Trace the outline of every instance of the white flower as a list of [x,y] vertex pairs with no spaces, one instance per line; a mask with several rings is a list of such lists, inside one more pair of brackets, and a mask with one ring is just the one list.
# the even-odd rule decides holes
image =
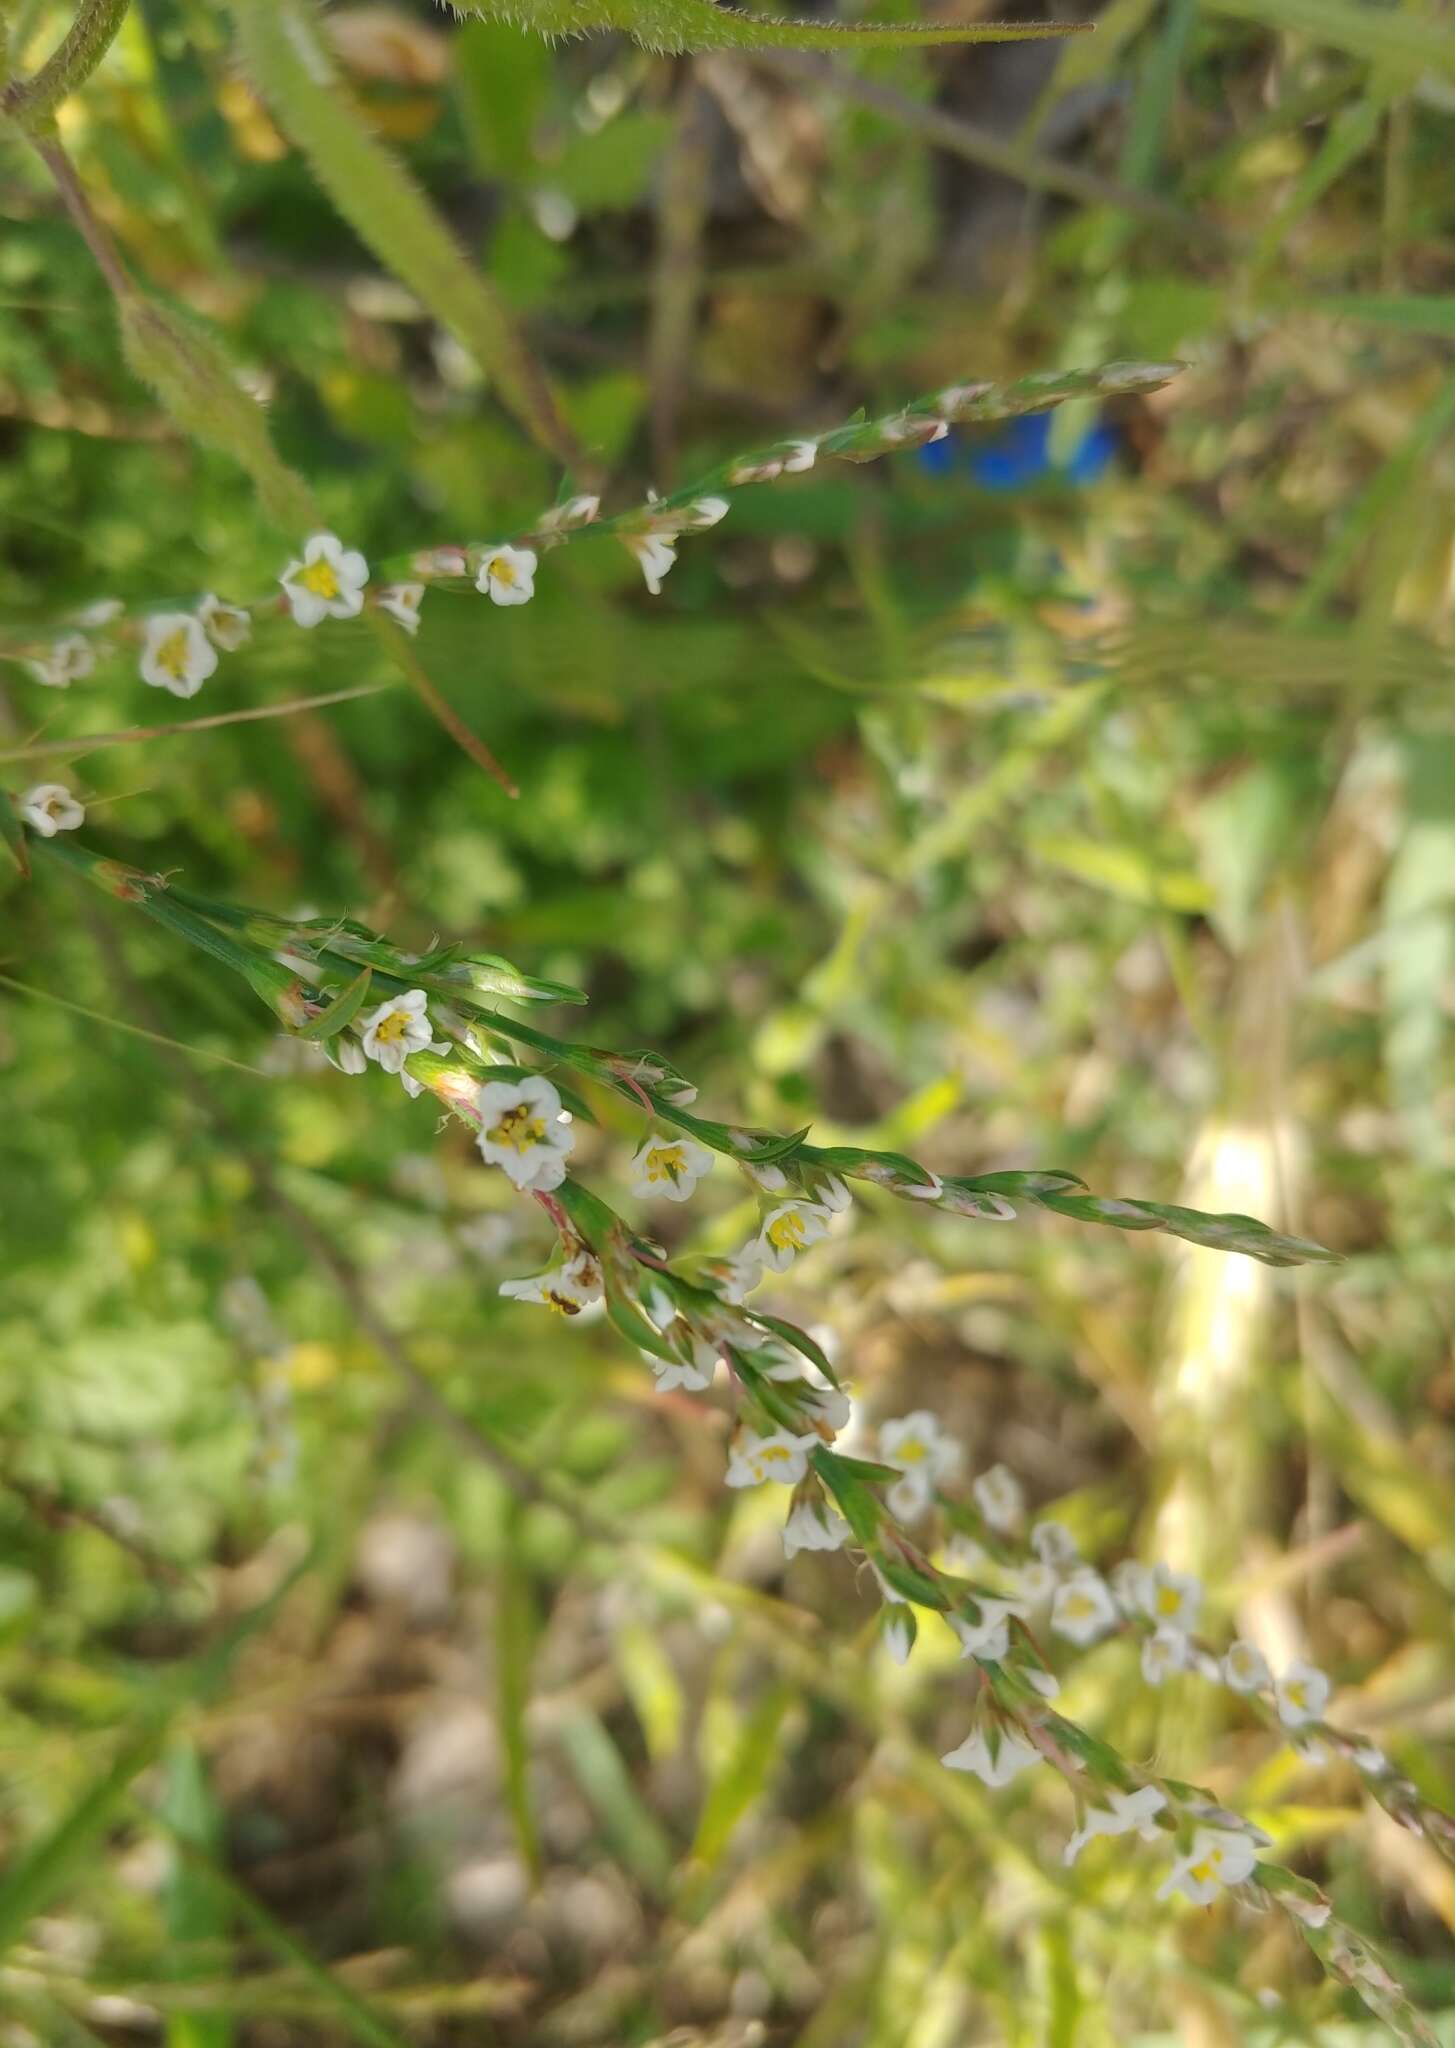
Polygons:
[[1008,1729],[993,1724],[990,1729],[977,1728],[955,1749],[942,1756],[941,1762],[950,1768],[972,1772],[991,1788],[1004,1786],[1023,1770],[1041,1760],[1041,1752]]
[[886,1421],[879,1427],[880,1460],[906,1474],[923,1475],[932,1486],[952,1476],[959,1468],[962,1453],[958,1443],[943,1432],[935,1415],[931,1411],[920,1410]]
[[835,1173],[819,1179],[813,1191],[815,1200],[822,1206],[835,1213],[845,1212],[852,1207],[853,1196],[845,1181]]
[[721,521],[730,508],[728,499],[718,496],[705,496],[691,502],[673,515],[675,531],[705,530]]
[[713,1152],[690,1138],[648,1138],[631,1160],[632,1193],[643,1200],[657,1195],[672,1202],[684,1202],[691,1197],[699,1180],[711,1170],[714,1160]]
[[1130,1794],[1112,1789],[1107,1809],[1094,1807],[1087,1811],[1080,1826],[1071,1836],[1063,1853],[1063,1862],[1068,1865],[1074,1863],[1082,1848],[1096,1836],[1118,1836],[1135,1831],[1144,1840],[1153,1840],[1160,1831],[1152,1818],[1167,1805],[1166,1796],[1159,1787],[1147,1785]]
[[1189,1649],[1188,1639],[1178,1628],[1160,1627],[1145,1639],[1142,1646],[1141,1661],[1143,1676],[1150,1685],[1158,1686],[1169,1676],[1186,1668]]
[[731,1258],[711,1261],[706,1276],[723,1302],[733,1306],[741,1306],[748,1295],[761,1283],[763,1275],[762,1262],[758,1256],[755,1245],[750,1245]]
[[417,634],[420,620],[420,608],[426,587],[423,583],[410,581],[386,586],[379,591],[377,597],[378,608],[392,618],[412,637]]
[[1195,1904],[1206,1905],[1213,1901],[1221,1888],[1241,1883],[1252,1873],[1257,1860],[1255,1844],[1243,1835],[1217,1829],[1200,1828],[1195,1833],[1190,1854],[1178,1860],[1157,1893],[1159,1900],[1179,1891]]
[[543,1077],[531,1076],[520,1082],[490,1081],[481,1085],[475,1105],[481,1121],[477,1144],[486,1162],[500,1165],[514,1185],[521,1191],[548,1191],[560,1185],[566,1174],[565,1159],[574,1146],[574,1129],[560,1122],[561,1104],[557,1090]]
[[749,1430],[742,1431],[734,1442],[726,1482],[731,1487],[753,1486],[770,1480],[795,1486],[804,1476],[807,1469],[807,1453],[819,1443],[815,1434],[795,1436],[782,1428],[765,1435]]
[[653,597],[660,594],[662,581],[672,568],[676,559],[676,550],[672,542],[656,534],[645,533],[625,537],[625,544],[638,562],[648,591]]
[[751,1250],[769,1270],[780,1273],[789,1270],[799,1252],[826,1236],[832,1213],[817,1203],[797,1199],[781,1205],[769,1212]]
[[557,1314],[572,1318],[604,1298],[600,1266],[591,1253],[582,1250],[564,1264],[530,1278],[502,1283],[498,1292],[508,1298],[542,1304]]
[[600,498],[591,494],[581,494],[572,497],[546,511],[537,522],[539,533],[553,535],[576,530],[594,521],[599,513]]
[[1187,1634],[1195,1628],[1203,1596],[1203,1587],[1193,1575],[1175,1573],[1166,1564],[1158,1563],[1152,1570],[1144,1589],[1142,1602],[1144,1610],[1160,1630],[1165,1628]]
[[1271,1684],[1271,1672],[1264,1654],[1251,1642],[1239,1639],[1230,1646],[1222,1661],[1221,1674],[1226,1684],[1234,1691],[1245,1694],[1256,1693]]
[[671,1361],[644,1353],[654,1375],[657,1392],[664,1393],[680,1388],[696,1392],[705,1390],[710,1386],[718,1368],[720,1357],[718,1343],[693,1333],[685,1355],[680,1351]]
[[346,1074],[357,1075],[366,1071],[368,1062],[362,1045],[351,1032],[346,1031],[324,1042],[323,1049],[327,1058],[337,1069]]
[[1012,1584],[1018,1598],[1034,1609],[1042,1607],[1051,1601],[1057,1589],[1058,1579],[1052,1567],[1039,1560],[1031,1560],[1013,1571],[1011,1575]]
[[29,659],[26,664],[37,681],[50,687],[65,688],[73,681],[89,675],[95,667],[95,655],[89,643],[81,634],[68,634],[57,639],[43,655]]
[[144,641],[139,663],[141,678],[150,685],[163,688],[180,698],[191,698],[218,666],[218,655],[197,617],[184,613],[165,613],[152,616],[144,622]]
[[[797,1404],[804,1417],[821,1434],[827,1432],[832,1437],[848,1428],[852,1413],[852,1405],[849,1397],[843,1390],[817,1378],[806,1376],[799,1382]],[[768,1377],[780,1377],[771,1373]]]
[[430,1047],[432,1040],[432,1027],[427,1012],[428,995],[424,990],[415,989],[387,1000],[360,1020],[359,1029],[364,1053],[389,1073],[400,1074],[405,1059],[410,1053]]
[[210,591],[202,599],[197,610],[197,617],[210,640],[223,652],[236,652],[250,640],[253,622],[247,610],[227,604]]
[[1275,1683],[1275,1698],[1279,1719],[1286,1728],[1296,1728],[1319,1718],[1330,1696],[1331,1682],[1322,1671],[1304,1662],[1298,1662],[1291,1666]]
[[789,1185],[788,1175],[780,1166],[771,1162],[759,1164],[748,1161],[742,1161],[743,1169],[756,1185],[767,1194],[785,1192]]
[[346,549],[333,533],[317,533],[305,541],[302,558],[289,564],[279,579],[288,601],[293,619],[300,627],[312,628],[326,617],[345,618],[357,616],[362,611],[364,587],[370,578],[366,558],[356,550]]
[[1020,1674],[1029,1686],[1043,1698],[1049,1700],[1055,1699],[1060,1694],[1060,1685],[1058,1679],[1048,1670],[1035,1666],[1025,1666],[1020,1669]]
[[998,1662],[1005,1658],[1010,1647],[1009,1619],[1023,1616],[1023,1606],[1016,1601],[977,1596],[979,1620],[973,1623],[962,1615],[948,1614],[946,1619],[961,1643],[961,1657],[974,1657]]
[[920,1471],[903,1474],[888,1487],[884,1496],[886,1506],[897,1521],[906,1524],[919,1520],[930,1507],[932,1499],[931,1483],[927,1473]]
[[1145,1611],[1150,1594],[1151,1575],[1147,1567],[1135,1560],[1127,1559],[1116,1564],[1110,1575],[1110,1585],[1123,1615],[1129,1618]]
[[912,1609],[902,1604],[891,1608],[881,1616],[880,1640],[896,1664],[903,1666],[907,1661],[916,1639],[917,1627]]
[[782,464],[783,470],[788,473],[799,473],[812,469],[816,461],[817,445],[813,440],[799,439],[790,442]]
[[941,1553],[945,1571],[962,1576],[975,1576],[983,1570],[989,1561],[988,1554],[980,1544],[963,1532],[953,1531],[945,1541]]
[[39,784],[26,791],[18,801],[19,814],[23,821],[42,837],[51,838],[61,831],[77,829],[84,823],[85,811],[66,786],[59,784]]
[[1053,1520],[1043,1520],[1034,1524],[1029,1533],[1029,1544],[1036,1556],[1045,1564],[1059,1571],[1068,1569],[1078,1562],[1079,1552],[1074,1539],[1062,1524]]
[[1363,1744],[1348,1752],[1348,1761],[1364,1774],[1377,1777],[1387,1774],[1391,1768],[1390,1760],[1382,1750],[1373,1744]]
[[783,1530],[784,1555],[790,1559],[800,1551],[807,1550],[832,1552],[841,1549],[851,1533],[848,1524],[832,1505],[824,1499],[800,1501],[791,1508]]
[[999,1533],[1010,1534],[1019,1528],[1024,1516],[1024,1496],[1018,1479],[1002,1464],[996,1464],[972,1483],[972,1493],[978,1508],[988,1526]]
[[103,598],[94,601],[75,614],[76,625],[89,630],[104,628],[121,616],[125,608],[121,600],[112,598]]
[[488,549],[480,563],[476,578],[476,588],[489,596],[496,605],[507,606],[528,602],[533,595],[534,577],[539,558],[533,550],[502,544]]
[[1094,1642],[1117,1624],[1118,1614],[1109,1589],[1100,1575],[1087,1567],[1075,1573],[1058,1588],[1052,1608],[1051,1629],[1082,1648]]

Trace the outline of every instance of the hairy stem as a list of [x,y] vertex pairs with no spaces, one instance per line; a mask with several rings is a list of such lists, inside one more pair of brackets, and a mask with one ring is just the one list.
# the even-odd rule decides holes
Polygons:
[[127,11],[128,0],[84,0],[74,24],[55,51],[33,78],[9,82],[0,93],[0,111],[32,136],[48,126],[55,108],[94,72],[119,29]]

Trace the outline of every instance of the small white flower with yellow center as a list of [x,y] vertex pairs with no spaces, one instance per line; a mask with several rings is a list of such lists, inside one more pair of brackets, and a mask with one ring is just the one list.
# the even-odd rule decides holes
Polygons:
[[530,1076],[522,1081],[488,1081],[481,1086],[476,1103],[480,1124],[477,1146],[488,1163],[498,1164],[520,1191],[547,1192],[560,1185],[566,1174],[566,1158],[574,1146],[575,1131],[561,1120],[561,1101],[555,1088],[541,1076]]
[[54,837],[58,832],[77,829],[84,823],[85,811],[66,786],[58,784],[41,784],[31,788],[20,797],[18,805],[20,818],[44,839]]
[[796,1200],[780,1205],[769,1212],[750,1251],[770,1270],[776,1273],[786,1272],[801,1252],[826,1236],[832,1213],[819,1204],[804,1200]]
[[378,608],[395,621],[413,638],[419,630],[420,609],[426,586],[420,582],[404,582],[384,587],[377,595]]
[[649,593],[654,596],[660,595],[663,580],[675,564],[676,550],[672,542],[657,534],[643,533],[623,537],[624,543],[637,560]]
[[948,1768],[971,1772],[990,1788],[1005,1786],[1026,1768],[1041,1761],[1041,1752],[1013,1731],[997,1724],[977,1728],[956,1748],[942,1756],[941,1761]]
[[1061,1584],[1055,1595],[1050,1625],[1053,1631],[1080,1647],[1086,1647],[1106,1634],[1118,1621],[1117,1609],[1107,1586],[1099,1574],[1087,1567],[1075,1573]]
[[1168,1677],[1187,1668],[1190,1641],[1180,1629],[1160,1627],[1143,1641],[1141,1655],[1141,1665],[1144,1678],[1150,1685],[1158,1686]]
[[1203,1596],[1203,1588],[1195,1576],[1173,1572],[1166,1564],[1158,1563],[1152,1569],[1143,1593],[1143,1608],[1159,1630],[1166,1629],[1188,1634],[1196,1627]]
[[1134,1832],[1144,1840],[1154,1840],[1160,1831],[1154,1818],[1167,1804],[1166,1795],[1159,1787],[1147,1785],[1132,1793],[1110,1790],[1107,1808],[1094,1807],[1087,1810],[1081,1824],[1070,1837],[1063,1853],[1063,1864],[1071,1865],[1088,1842],[1099,1836],[1117,1836]]
[[684,1202],[691,1197],[699,1180],[711,1170],[715,1156],[711,1150],[687,1137],[649,1138],[639,1149],[631,1161],[632,1193],[643,1200],[657,1196],[673,1202]]
[[1331,1693],[1331,1683],[1325,1673],[1305,1662],[1296,1662],[1278,1679],[1275,1686],[1275,1701],[1280,1722],[1287,1728],[1298,1728],[1320,1717]]
[[218,666],[218,655],[196,615],[181,613],[165,613],[152,616],[144,622],[144,641],[139,663],[141,678],[151,686],[162,688],[180,698],[191,698]]
[[91,673],[95,666],[95,656],[90,644],[81,634],[67,634],[57,639],[44,654],[27,660],[26,665],[36,680],[49,687],[67,688],[72,681],[82,679]]
[[476,588],[489,596],[495,605],[510,606],[528,602],[533,595],[535,573],[539,559],[533,550],[502,544],[485,550],[476,577]]
[[1249,1641],[1238,1639],[1230,1646],[1222,1661],[1221,1674],[1225,1683],[1233,1690],[1242,1694],[1256,1693],[1268,1687],[1272,1681],[1270,1667],[1262,1651]]
[[806,1475],[808,1454],[819,1442],[815,1434],[796,1436],[781,1428],[764,1435],[745,1428],[735,1440],[726,1479],[727,1486],[738,1488],[757,1485],[767,1481],[795,1485]]
[[997,1464],[975,1479],[971,1491],[977,1507],[987,1525],[998,1534],[1014,1534],[1024,1520],[1024,1496],[1019,1480],[1002,1464]]
[[527,1279],[503,1282],[498,1290],[503,1297],[545,1305],[553,1314],[573,1318],[604,1299],[601,1270],[593,1254],[583,1251],[564,1264]]
[[432,1040],[432,1027],[427,1012],[428,997],[426,991],[415,989],[387,1000],[360,1020],[359,1027],[363,1051],[388,1073],[400,1074],[407,1055],[430,1047]]
[[892,1513],[901,1520],[916,1520],[928,1507],[938,1484],[954,1475],[961,1462],[961,1446],[942,1432],[937,1418],[929,1411],[920,1410],[882,1423],[879,1433],[880,1460],[894,1467],[902,1476],[889,1489],[885,1499]]
[[197,611],[197,617],[209,639],[223,652],[236,652],[251,638],[252,622],[249,612],[243,608],[227,604],[210,591],[202,598]]
[[1028,1538],[1031,1549],[1039,1560],[1057,1572],[1068,1570],[1079,1563],[1079,1552],[1074,1539],[1064,1525],[1053,1520],[1042,1520],[1033,1525]]
[[369,571],[365,557],[357,550],[347,549],[333,533],[318,533],[305,540],[302,557],[289,564],[279,579],[296,624],[309,629],[327,617],[346,618],[357,616],[362,610]]
[[1164,1899],[1179,1891],[1195,1905],[1211,1904],[1221,1889],[1242,1883],[1253,1873],[1257,1859],[1255,1844],[1244,1835],[1217,1829],[1199,1828],[1195,1833],[1190,1853],[1178,1860],[1158,1891],[1157,1898]]

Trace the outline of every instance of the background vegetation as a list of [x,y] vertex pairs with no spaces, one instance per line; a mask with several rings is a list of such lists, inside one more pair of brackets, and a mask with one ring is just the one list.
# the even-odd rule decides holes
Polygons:
[[[713,1108],[902,1147],[947,1170],[1055,1163],[1123,1193],[1251,1211],[1334,1247],[1345,1263],[1295,1274],[1045,1218],[1003,1230],[877,1203],[776,1290],[834,1349],[871,1419],[932,1407],[980,1467],[1002,1459],[1102,1557],[1141,1547],[1206,1575],[1221,1619],[1331,1670],[1338,1718],[1373,1732],[1430,1799],[1455,1804],[1455,1378],[1452,1315],[1455,937],[1454,26],[1429,0],[1111,0],[1093,38],[930,52],[652,54],[622,35],[561,44],[404,4],[335,7],[325,34],[370,129],[397,149],[522,329],[615,503],[689,479],[739,450],[959,379],[1145,355],[1189,364],[1164,392],[745,494],[650,601],[627,554],[604,539],[551,555],[529,607],[432,594],[417,648],[431,678],[520,786],[511,802],[401,684],[362,625],[261,629],[185,710],[113,663],[58,697],[0,666],[6,783],[67,778],[117,856],[274,909],[355,910],[414,944],[468,937],[590,992],[596,1043],[662,1046]],[[957,1733],[949,1636],[897,1670],[871,1649],[873,1599],[839,1558],[781,1560],[780,1497],[723,1493],[724,1419],[652,1384],[610,1328],[570,1329],[495,1294],[546,1256],[549,1235],[424,1103],[305,1060],[246,996],[53,869],[4,884],[0,1544],[5,2048],[144,2041],[185,2048],[374,2042],[853,2044],[1362,2041],[1383,2037],[1274,1927],[1156,1904],[1135,1856],[1059,1861],[1068,1813],[1050,1782],[987,1795],[931,1760]],[[139,279],[216,330],[335,529],[373,559],[518,528],[555,497],[562,464],[495,402],[503,387],[339,212],[236,58],[237,24],[210,0],[142,0],[59,128],[84,187]],[[10,645],[104,594],[138,603],[267,589],[289,551],[234,464],[180,433],[124,365],[111,299],[34,154],[10,139],[0,264],[0,602]],[[1078,1662],[1074,1711],[1251,1812],[1371,1935],[1451,2040],[1455,1880],[1432,1852],[1188,1678],[1149,1695],[1124,1644]],[[371,685],[350,702],[186,735],[100,745],[97,735]],[[753,1222],[718,1174],[674,1241],[731,1250]],[[21,0],[11,45],[38,62],[66,25],[49,0]],[[605,1100],[589,1161],[618,1174],[635,1122]]]

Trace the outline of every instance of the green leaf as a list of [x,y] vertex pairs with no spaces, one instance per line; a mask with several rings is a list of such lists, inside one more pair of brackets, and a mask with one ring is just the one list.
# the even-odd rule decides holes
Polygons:
[[729,1757],[708,1786],[691,1852],[692,1859],[706,1875],[719,1864],[741,1819],[763,1795],[782,1754],[779,1738],[782,1723],[795,1698],[793,1687],[783,1683],[769,1688],[754,1706]]
[[1044,1193],[1036,1197],[1042,1206],[1076,1219],[1128,1230],[1161,1230],[1207,1248],[1249,1256],[1276,1267],[1315,1262],[1338,1263],[1338,1255],[1313,1242],[1275,1232],[1257,1219],[1236,1213],[1213,1214],[1171,1205],[1091,1195],[1078,1196]]
[[[198,1944],[221,1942],[229,1933],[231,1918],[226,1902],[203,1866],[174,1854],[163,1891],[172,1975],[184,1982],[199,1972],[193,1955]],[[203,1759],[193,1742],[175,1743],[166,1760],[166,1781],[160,1814],[175,1835],[214,1859],[218,1855],[224,1838],[224,1816],[210,1783]],[[166,2048],[231,2048],[236,2032],[227,2014],[178,2012],[167,2019]]]
[[383,263],[414,291],[434,317],[453,333],[497,383],[502,398],[543,448],[569,466],[578,456],[546,379],[484,275],[475,269],[408,173],[369,129],[341,83],[311,0],[240,0],[234,10],[242,56],[260,92],[285,132],[303,152],[336,208]]
[[673,1867],[672,1849],[664,1831],[636,1789],[620,1753],[599,1719],[584,1707],[559,1723],[558,1739],[579,1785],[598,1816],[611,1847],[649,1893],[659,1898],[665,1894]]
[[807,1332],[791,1322],[755,1309],[744,1309],[744,1315],[748,1321],[771,1332],[814,1364],[832,1386],[838,1387],[840,1383],[826,1352]]
[[328,1007],[297,1032],[298,1037],[311,1041],[325,1041],[339,1034],[359,1012],[372,982],[373,970],[366,966],[355,979],[348,984]]
[[788,20],[747,14],[709,0],[493,0],[493,5],[478,2],[467,11],[552,38],[578,36],[595,31],[623,31],[649,51],[678,54],[694,50],[773,48],[882,48],[959,43],[988,43],[1057,38],[1088,32],[1092,24],[988,23],[944,25],[851,24]]

